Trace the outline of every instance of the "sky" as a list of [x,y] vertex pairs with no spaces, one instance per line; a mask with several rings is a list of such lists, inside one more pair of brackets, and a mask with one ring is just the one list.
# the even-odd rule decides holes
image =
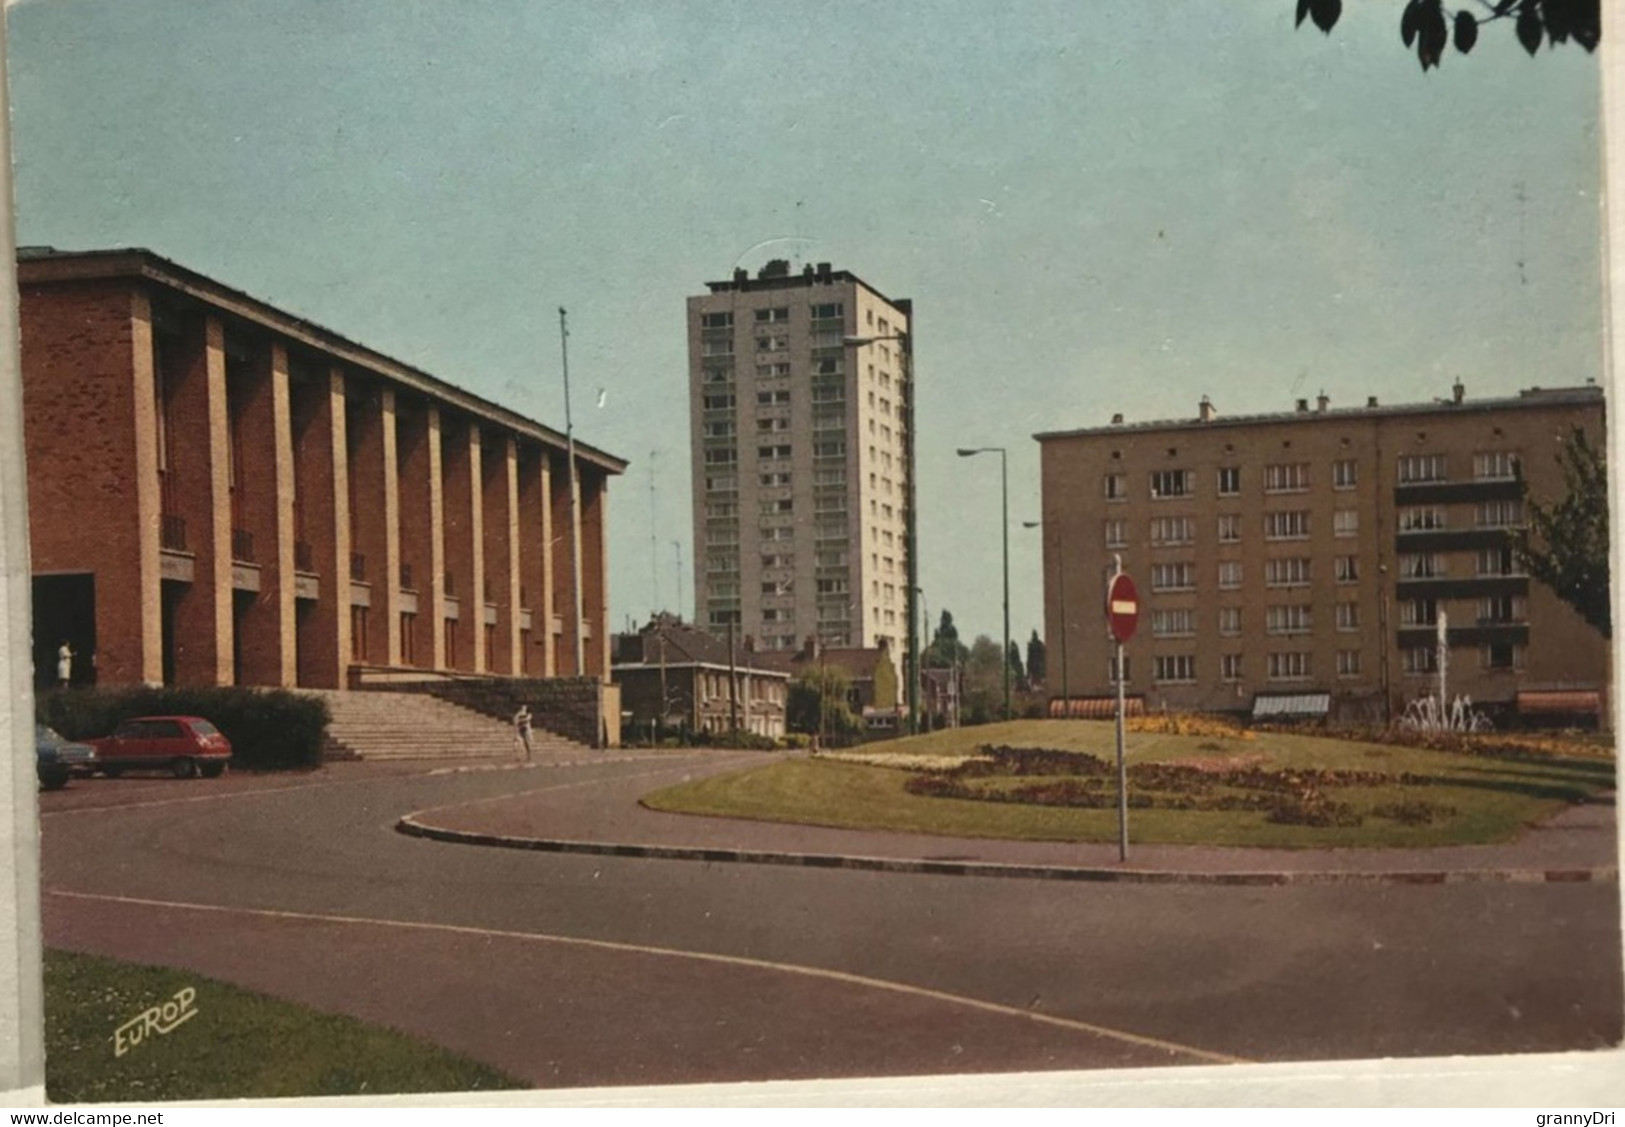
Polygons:
[[1471,398],[1602,379],[1599,75],[1595,59],[1573,46],[1527,58],[1506,27],[1486,26],[1475,51],[1425,75],[1398,38],[1399,2],[1350,5],[1331,37],[1293,25],[1294,0],[824,4],[358,0],[21,0],[7,11],[18,243],[76,249],[139,245],[562,430],[564,411],[556,308],[568,307],[575,435],[631,462],[610,488],[611,624],[620,629],[660,606],[693,616],[685,297],[775,257],[851,270],[888,297],[915,301],[920,579],[931,618],[949,608],[963,636],[1000,634],[999,474],[995,458],[957,459],[957,446],[1008,449],[1012,637],[1042,627],[1039,515],[1038,432],[1191,415],[1204,394],[1225,414],[1280,410],[1324,390],[1334,405],[1427,401],[1462,379]]

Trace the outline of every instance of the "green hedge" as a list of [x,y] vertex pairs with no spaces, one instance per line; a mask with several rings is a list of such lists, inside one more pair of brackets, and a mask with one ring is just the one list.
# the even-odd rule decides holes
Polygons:
[[245,688],[142,688],[78,689],[40,694],[36,699],[36,717],[68,738],[79,740],[108,735],[125,719],[147,715],[192,715],[209,719],[232,743],[234,768],[256,770],[282,770],[316,766],[320,763],[324,732],[330,717],[325,700],[286,691]]

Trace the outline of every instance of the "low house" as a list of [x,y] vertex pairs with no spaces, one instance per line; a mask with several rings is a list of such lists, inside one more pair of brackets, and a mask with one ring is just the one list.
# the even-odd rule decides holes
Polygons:
[[658,615],[636,633],[616,636],[610,676],[622,691],[623,725],[628,734],[675,730],[692,733],[722,734],[736,731],[778,740],[786,734],[785,719],[789,672],[770,666],[763,655],[705,633],[669,614]]

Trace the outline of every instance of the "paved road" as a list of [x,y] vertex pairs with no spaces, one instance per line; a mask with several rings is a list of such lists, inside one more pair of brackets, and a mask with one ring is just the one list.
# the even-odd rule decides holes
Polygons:
[[442,844],[396,833],[401,814],[546,789],[616,824],[628,793],[739,762],[723,752],[680,757],[624,757],[528,770],[425,774],[422,767],[343,765],[306,777],[90,781],[44,797],[45,938],[50,945],[172,965],[416,1032],[546,1086],[1170,1065],[1214,1062],[1513,1052],[1599,1047],[1620,1040],[1622,987],[1617,883],[1242,887],[1086,884],[533,853]]

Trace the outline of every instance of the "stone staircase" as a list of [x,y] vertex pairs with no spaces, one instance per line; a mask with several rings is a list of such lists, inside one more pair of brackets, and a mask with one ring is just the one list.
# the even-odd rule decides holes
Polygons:
[[[518,760],[513,725],[428,695],[400,692],[301,690],[326,700],[331,716],[324,742],[324,758],[328,760]],[[591,754],[591,749],[540,729],[532,729],[532,747],[535,760],[554,759]]]

